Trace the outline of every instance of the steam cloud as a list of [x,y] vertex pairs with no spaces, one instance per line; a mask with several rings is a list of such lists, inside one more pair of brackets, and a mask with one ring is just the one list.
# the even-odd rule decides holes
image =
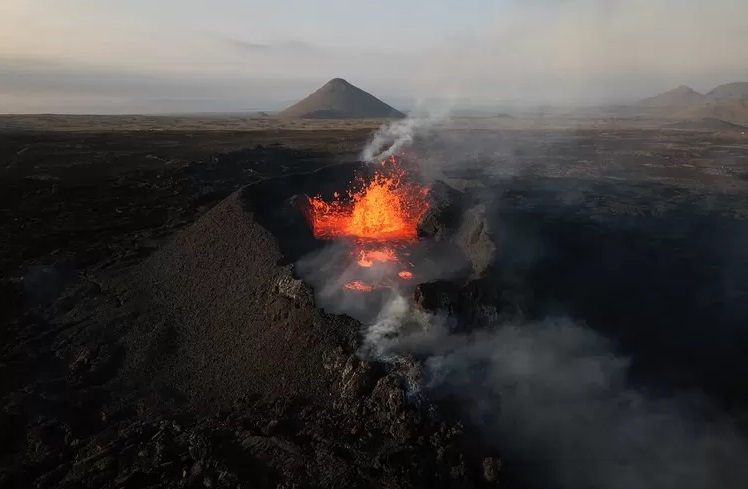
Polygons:
[[[567,488],[591,487],[605,489],[742,488],[748,479],[748,469],[743,462],[748,456],[748,442],[740,437],[729,418],[709,413],[708,403],[697,395],[661,398],[646,395],[630,386],[627,379],[628,359],[618,356],[603,337],[568,319],[549,319],[538,323],[497,325],[494,329],[458,334],[452,332],[443,318],[425,318],[422,312],[410,310],[403,299],[397,298],[391,303],[367,333],[368,350],[387,360],[398,354],[408,353],[422,359],[425,393],[432,398],[449,397],[460,400],[467,414],[495,438],[497,448],[504,450],[520,467],[524,464],[533,465],[524,476],[537,476],[536,482]],[[414,320],[421,326],[397,335],[398,324],[413,324]]]
[[449,111],[446,107],[438,110],[433,106],[426,107],[422,105],[406,118],[385,124],[378,129],[362,152],[361,159],[366,162],[377,162],[396,154],[413,144],[416,134],[434,126],[438,123],[447,119]]

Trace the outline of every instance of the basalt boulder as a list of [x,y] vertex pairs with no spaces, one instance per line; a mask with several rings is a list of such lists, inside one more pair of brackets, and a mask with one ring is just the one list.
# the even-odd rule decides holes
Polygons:
[[429,207],[420,220],[417,228],[419,237],[453,245],[458,260],[462,259],[469,263],[468,279],[481,278],[492,263],[496,247],[493,242],[492,231],[485,204],[475,203],[468,192],[458,190],[442,181],[437,181],[431,186],[427,199]]

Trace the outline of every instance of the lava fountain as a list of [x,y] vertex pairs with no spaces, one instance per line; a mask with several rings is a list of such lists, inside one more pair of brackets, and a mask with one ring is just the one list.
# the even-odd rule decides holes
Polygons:
[[417,240],[417,225],[428,206],[426,198],[429,188],[413,181],[412,176],[415,163],[403,155],[398,158],[394,156],[382,161],[371,178],[360,178],[353,182],[343,197],[335,192],[333,200],[328,202],[317,196],[308,199],[307,216],[314,235],[317,239],[340,240],[348,242],[351,248],[350,255],[358,268],[377,270],[365,275],[377,283],[368,283],[358,279],[344,284],[345,289],[362,292],[367,292],[377,288],[394,286],[398,281],[410,280],[415,276],[408,258],[408,247]]

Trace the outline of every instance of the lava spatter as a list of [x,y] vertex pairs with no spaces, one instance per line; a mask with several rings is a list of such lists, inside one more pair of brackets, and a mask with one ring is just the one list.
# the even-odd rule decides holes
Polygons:
[[336,192],[332,201],[328,202],[317,196],[309,199],[308,219],[315,237],[319,239],[341,239],[353,242],[352,254],[357,266],[364,268],[383,267],[385,278],[376,286],[359,281],[353,281],[346,284],[344,288],[361,291],[368,291],[380,286],[387,286],[398,280],[408,280],[414,276],[402,250],[406,244],[417,241],[417,224],[428,208],[426,197],[429,190],[427,186],[413,182],[408,170],[408,160],[403,155],[400,159],[393,156],[384,161],[369,180],[360,179],[346,192],[347,198],[343,198]]

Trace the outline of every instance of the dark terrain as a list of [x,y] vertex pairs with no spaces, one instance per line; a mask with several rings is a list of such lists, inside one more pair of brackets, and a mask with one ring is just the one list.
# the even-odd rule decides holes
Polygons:
[[[241,193],[205,213],[242,186],[292,174],[301,175],[353,161],[369,132],[331,131],[324,133],[120,133],[4,134],[2,277],[3,322],[2,389],[2,487],[393,487],[444,486],[482,479],[482,460],[464,460],[462,426],[408,405],[396,377],[375,366],[355,359],[358,325],[348,318],[328,316],[315,309],[310,294],[278,263],[283,258],[274,238],[243,214],[252,205],[261,211],[271,205]],[[167,246],[170,237],[202,216],[206,217],[175,243]],[[186,300],[175,312],[172,302],[160,310],[159,301]]]
[[[0,132],[0,336],[3,354],[0,358],[0,487],[19,487],[463,487],[523,487],[522,474],[495,444],[483,438],[455,406],[409,399],[400,369],[358,359],[360,323],[316,309],[310,288],[296,279],[290,265],[314,244],[289,198],[298,193],[329,192],[346,187],[371,130],[246,132]],[[649,388],[698,390],[740,420],[748,402],[748,328],[748,142],[702,132],[625,130],[476,133],[418,142],[420,155],[441,162],[423,173],[445,181],[486,205],[497,255],[485,274],[462,287],[440,281],[425,287],[426,308],[446,307],[470,328],[483,322],[480,305],[494,308],[501,317],[541,318],[553,312],[583,318],[632,358],[633,380]]]

